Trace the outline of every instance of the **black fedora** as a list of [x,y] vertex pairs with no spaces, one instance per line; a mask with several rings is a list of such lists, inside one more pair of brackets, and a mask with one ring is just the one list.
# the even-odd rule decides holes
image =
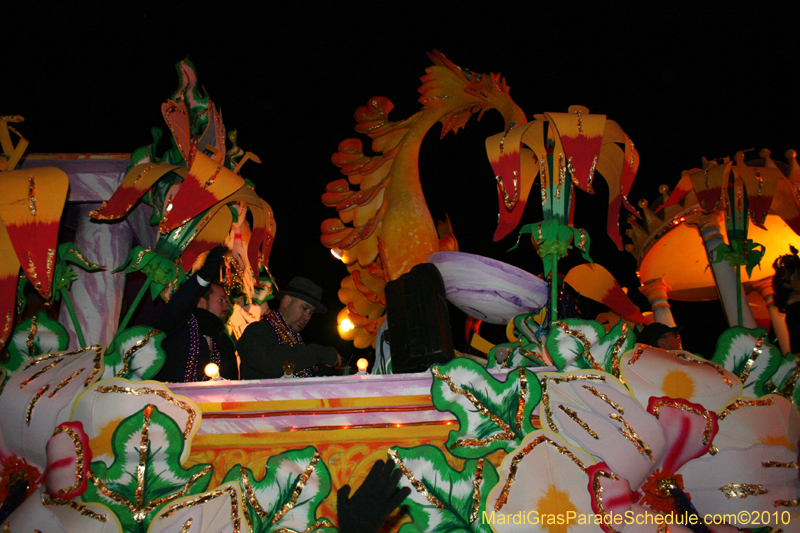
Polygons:
[[321,302],[322,292],[322,288],[317,285],[312,281],[307,278],[298,276],[293,278],[289,283],[285,290],[276,291],[276,298],[280,299],[284,296],[289,296],[299,298],[314,306],[314,313],[325,313],[328,311]]

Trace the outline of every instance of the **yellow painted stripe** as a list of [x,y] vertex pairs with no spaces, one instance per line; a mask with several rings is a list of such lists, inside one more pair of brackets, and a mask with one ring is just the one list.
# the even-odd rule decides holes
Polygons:
[[457,424],[447,424],[418,426],[404,425],[400,427],[382,428],[343,429],[312,431],[290,431],[256,434],[206,435],[196,435],[192,442],[192,455],[207,449],[223,449],[230,450],[279,445],[286,446],[317,445],[325,443],[336,443],[344,446],[372,441],[387,441],[401,445],[416,445],[421,440],[445,440],[451,430],[457,429]]

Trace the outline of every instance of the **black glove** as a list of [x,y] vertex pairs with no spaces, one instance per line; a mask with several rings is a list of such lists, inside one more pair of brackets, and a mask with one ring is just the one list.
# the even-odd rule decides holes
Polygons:
[[397,485],[403,473],[398,469],[394,470],[395,466],[394,462],[390,459],[385,463],[380,460],[376,461],[363,483],[353,495],[349,497],[351,488],[348,483],[337,491],[339,529],[340,533],[376,533],[384,523],[388,515],[401,504],[404,499],[411,493],[411,489],[406,486],[397,491]]
[[228,250],[224,246],[220,245],[210,251],[206,258],[204,263],[197,273],[198,276],[209,283],[218,283],[220,279],[220,270],[224,261],[224,256]]

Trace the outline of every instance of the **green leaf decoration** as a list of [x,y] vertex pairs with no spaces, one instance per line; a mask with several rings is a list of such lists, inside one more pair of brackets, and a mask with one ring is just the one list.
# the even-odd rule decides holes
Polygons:
[[568,371],[582,369],[590,369],[608,372],[619,376],[619,360],[624,352],[634,347],[635,337],[628,325],[620,320],[607,334],[604,326],[596,321],[576,319],[565,319],[553,323],[546,342],[547,353],[559,370]]
[[411,494],[405,501],[411,521],[400,528],[400,533],[420,532],[433,533],[456,532],[492,532],[491,528],[481,520],[482,512],[486,510],[486,503],[489,492],[498,482],[498,475],[491,463],[482,459],[466,461],[462,471],[458,471],[449,465],[443,452],[431,444],[409,448],[394,448],[389,450],[389,454],[404,475],[399,484],[412,488]]
[[759,243],[755,243],[752,239],[732,239],[730,244],[722,243],[718,245],[715,249],[711,251],[712,263],[718,263],[725,260],[733,267],[745,266],[748,276],[752,276],[752,272],[757,264],[759,264],[765,253],[765,247]]
[[138,246],[131,250],[122,266],[116,269],[115,273],[123,270],[127,273],[139,271],[145,274],[150,282],[151,298],[155,299],[164,289],[168,285],[175,282],[179,279],[180,275],[179,269],[175,261],[168,258],[155,251]]
[[266,467],[266,475],[258,482],[250,469],[237,465],[228,471],[223,482],[238,481],[243,489],[246,505],[244,514],[248,530],[263,533],[297,531],[301,532],[334,531],[332,522],[326,518],[316,519],[317,509],[329,494],[332,486],[329,472],[319,453],[313,446],[298,450],[290,450],[269,458]]
[[776,370],[769,380],[766,386],[767,390],[789,397],[793,394],[797,381],[800,376],[800,364],[795,354],[787,353],[781,360]]
[[75,265],[87,271],[96,271],[104,269],[104,266],[90,262],[73,242],[67,242],[58,246],[57,259],[54,267],[53,286],[54,296],[58,299],[61,290],[69,290],[73,282],[77,277],[70,265]]
[[431,370],[434,376],[431,393],[434,404],[439,411],[449,411],[459,419],[459,429],[451,431],[446,445],[453,455],[463,458],[482,457],[498,449],[509,451],[517,447],[526,434],[534,430],[531,421],[531,414],[541,398],[541,386],[533,373],[523,368],[512,370],[504,382],[498,380],[476,362],[463,358],[458,358],[443,366],[434,366]]
[[718,339],[714,356],[711,360],[737,375],[743,383],[743,394],[748,396],[759,397],[772,392],[767,385],[781,364],[782,356],[779,349],[766,341],[767,331],[762,328],[750,329],[736,326],[725,330]]
[[67,349],[69,342],[69,336],[64,326],[48,317],[46,311],[41,311],[34,316],[23,321],[15,327],[8,341],[8,347],[9,359],[4,363],[0,364],[6,371],[8,378],[17,371],[23,363],[29,359],[46,353],[59,352]]
[[83,501],[100,503],[112,509],[119,519],[124,531],[142,533],[146,532],[157,513],[166,505],[185,496],[203,493],[211,480],[211,465],[198,464],[186,470],[177,462],[184,446],[183,432],[174,420],[151,404],[142,410],[122,421],[116,429],[113,438],[114,461],[108,468],[102,460],[93,462],[88,489],[82,497]]
[[[543,260],[550,256],[555,256],[558,261],[566,256],[573,247],[571,243],[574,241],[575,245],[581,252],[583,259],[591,263],[592,259],[589,254],[590,239],[588,234],[585,230],[564,224],[557,217],[544,221],[523,226],[520,231],[517,242],[509,251],[513,250],[518,247],[520,238],[524,234],[531,234],[537,245],[539,254]],[[544,277],[550,275],[551,261],[544,260]]]
[[117,334],[104,356],[105,368],[103,379],[114,377],[119,377],[135,381],[141,381],[153,378],[163,366],[166,360],[166,354],[161,345],[166,334],[148,326],[135,326]]

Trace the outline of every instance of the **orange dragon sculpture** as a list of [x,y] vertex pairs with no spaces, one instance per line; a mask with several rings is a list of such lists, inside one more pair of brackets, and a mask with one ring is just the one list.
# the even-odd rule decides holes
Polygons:
[[422,109],[407,119],[396,122],[387,120],[393,105],[386,97],[375,97],[356,111],[356,131],[371,137],[373,156],[364,155],[361,140],[353,138],[342,141],[332,159],[346,177],[329,183],[322,197],[323,204],[338,209],[338,218],[325,219],[321,227],[323,245],[340,254],[350,274],[342,282],[338,297],[346,306],[339,315],[339,322],[348,317],[356,328],[342,335],[360,349],[374,344],[377,332],[384,320],[385,305],[384,288],[386,282],[396,279],[418,264],[425,262],[430,254],[445,249],[452,250],[457,247],[448,222],[439,224],[438,233],[426,203],[420,183],[418,157],[423,138],[436,122],[442,122],[441,137],[464,126],[473,114],[478,113],[480,118],[487,109],[496,109],[504,116],[506,130],[526,122],[524,113],[509,96],[509,88],[499,74],[478,74],[457,66],[437,51],[428,54],[434,65],[427,68],[419,90]]

